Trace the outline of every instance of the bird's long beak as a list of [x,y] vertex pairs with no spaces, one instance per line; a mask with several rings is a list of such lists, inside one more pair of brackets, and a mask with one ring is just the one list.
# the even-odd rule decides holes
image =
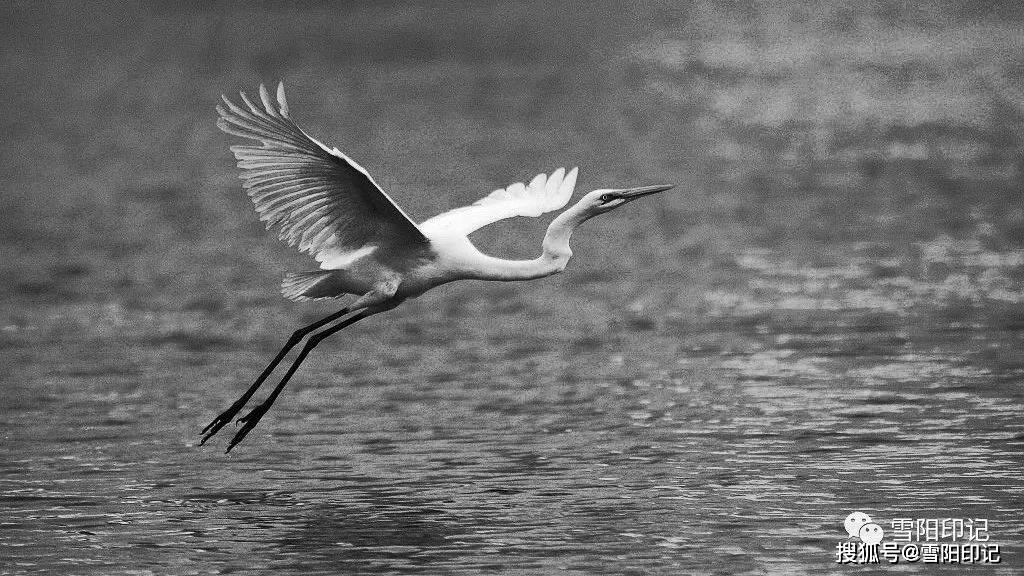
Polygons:
[[653,186],[645,186],[641,187],[617,190],[617,194],[621,197],[629,201],[631,201],[641,197],[668,190],[673,188],[675,185],[657,185]]

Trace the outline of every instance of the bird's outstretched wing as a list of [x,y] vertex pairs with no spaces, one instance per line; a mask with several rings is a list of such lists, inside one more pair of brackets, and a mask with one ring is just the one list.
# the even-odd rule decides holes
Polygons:
[[562,167],[550,175],[540,174],[533,178],[528,185],[518,182],[503,189],[498,189],[469,206],[460,207],[438,215],[422,223],[420,227],[426,230],[446,230],[466,234],[500,220],[517,216],[526,216],[537,217],[544,213],[562,208],[567,204],[574,190],[578,169],[574,168],[567,173]]
[[277,88],[277,106],[273,103],[265,87],[261,83],[259,92],[262,108],[254,104],[244,92],[239,92],[245,108],[223,97],[226,107],[218,105],[218,128],[230,134],[259,141],[261,145],[238,145],[230,147],[238,161],[244,186],[255,205],[255,209],[268,228],[277,226],[281,240],[315,257],[324,268],[343,268],[355,260],[372,253],[377,259],[385,262],[416,257],[429,247],[429,241],[415,224],[374,181],[364,169],[337,149],[330,149],[307,134],[291,121],[282,83]]

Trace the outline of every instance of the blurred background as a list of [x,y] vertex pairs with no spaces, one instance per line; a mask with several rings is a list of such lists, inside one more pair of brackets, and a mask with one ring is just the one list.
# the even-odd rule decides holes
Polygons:
[[[0,421],[5,573],[167,569],[201,573],[271,566],[283,571],[563,571],[585,573],[827,573],[847,514],[859,508],[878,518],[984,516],[1006,551],[997,572],[1021,562],[1024,281],[1024,9],[1017,2],[494,2],[213,3],[190,6],[8,2],[2,8],[0,211]],[[262,424],[231,456],[193,446],[199,429],[243,390],[294,328],[334,310],[331,303],[294,304],[277,296],[281,275],[311,265],[262,228],[237,178],[227,136],[215,128],[218,97],[284,80],[296,123],[359,161],[417,221],[559,166],[581,166],[578,190],[675,182],[677,189],[588,223],[573,237],[575,256],[565,274],[525,285],[451,284],[321,345]],[[548,219],[518,219],[473,236],[484,251],[503,257],[534,257]]]

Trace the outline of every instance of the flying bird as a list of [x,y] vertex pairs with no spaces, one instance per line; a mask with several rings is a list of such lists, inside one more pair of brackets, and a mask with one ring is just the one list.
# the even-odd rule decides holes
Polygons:
[[572,254],[568,241],[574,229],[585,221],[645,196],[673,188],[665,185],[620,189],[601,189],[590,192],[551,221],[543,240],[541,255],[531,260],[505,260],[479,252],[466,235],[497,221],[518,216],[536,217],[564,207],[572,197],[577,177],[577,168],[537,175],[527,184],[519,182],[493,192],[469,206],[457,208],[416,224],[354,159],[312,137],[291,120],[282,82],[278,84],[275,104],[264,85],[259,86],[259,104],[240,91],[241,106],[222,96],[223,104],[217,106],[219,128],[229,134],[256,141],[260,144],[232,146],[241,178],[261,220],[278,231],[280,239],[314,258],[320,269],[285,275],[281,291],[286,298],[298,301],[355,296],[354,300],[337,312],[295,331],[272,361],[242,395],[203,429],[201,445],[234,419],[292,348],[306,341],[275,388],[265,400],[237,421],[242,424],[226,447],[228,452],[247,435],[272,405],[305,358],[323,339],[365,318],[390,309],[437,286],[457,280],[521,281],[541,278],[563,271]]

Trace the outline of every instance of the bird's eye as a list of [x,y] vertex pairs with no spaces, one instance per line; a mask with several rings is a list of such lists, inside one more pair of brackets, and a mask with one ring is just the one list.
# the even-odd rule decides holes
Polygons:
[[600,196],[600,199],[602,203],[607,203],[613,200],[614,199],[613,195],[609,194],[604,194]]

